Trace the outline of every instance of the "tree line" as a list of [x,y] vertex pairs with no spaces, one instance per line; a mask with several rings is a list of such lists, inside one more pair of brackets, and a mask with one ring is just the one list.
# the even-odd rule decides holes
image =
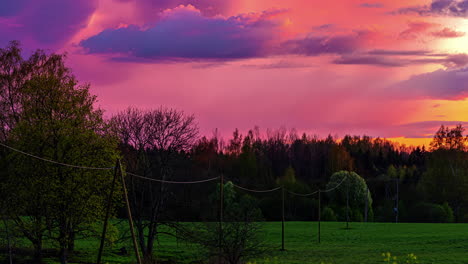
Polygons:
[[[342,221],[349,217],[353,221],[468,222],[468,139],[461,124],[453,128],[441,126],[428,149],[424,147],[405,147],[380,138],[347,135],[340,139],[330,136],[322,138],[285,129],[268,130],[263,135],[257,126],[243,135],[236,129],[230,138],[225,140],[215,131],[212,136],[200,136],[195,117],[180,110],[157,106],[152,110],[129,108],[105,120],[102,109],[96,107],[97,98],[89,92],[90,86],[79,82],[65,63],[65,54],[49,54],[40,50],[24,59],[18,42],[12,42],[0,51],[0,143],[42,158],[60,163],[101,169],[88,169],[62,166],[31,157],[0,146],[0,188],[1,214],[6,228],[19,233],[30,242],[34,249],[36,262],[41,262],[44,243],[52,244],[57,248],[62,263],[67,263],[77,238],[98,236],[112,180],[112,167],[118,158],[122,159],[125,170],[148,178],[173,181],[194,181],[222,175],[225,180],[248,188],[262,190],[283,186],[295,193],[308,193],[331,186],[339,180],[334,174],[341,171],[353,172],[350,211],[345,210],[343,189],[324,197],[321,219]],[[145,258],[152,258],[157,237],[176,221],[217,221],[216,183],[184,186],[150,182],[127,175],[126,179],[139,245]],[[316,220],[318,216],[318,201],[316,196],[304,197],[289,195],[286,200],[286,220]],[[280,220],[281,195],[261,195],[241,193],[240,198],[255,207],[266,220]],[[121,189],[117,188],[113,198],[113,216],[126,218],[121,197]]]

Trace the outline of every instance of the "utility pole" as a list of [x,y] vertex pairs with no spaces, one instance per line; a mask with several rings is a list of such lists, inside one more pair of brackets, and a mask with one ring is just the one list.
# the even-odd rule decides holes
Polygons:
[[109,192],[107,205],[105,217],[103,227],[98,255],[97,262],[95,263],[99,264],[101,263],[101,259],[104,245],[106,232],[107,230],[108,220],[110,215],[110,211],[112,204],[113,195],[117,176],[117,169],[121,169],[119,167],[119,160],[117,160],[114,169],[114,174],[113,179],[111,184],[111,188]]
[[219,199],[220,204],[219,205],[219,263],[221,264],[223,259],[222,257],[223,235],[223,224],[224,196],[224,178],[223,174],[221,174],[220,179]]
[[398,223],[399,211],[399,178],[396,178],[396,192],[395,209],[395,223]]
[[349,229],[349,181],[347,181],[346,186],[347,184],[346,197],[346,229]]
[[137,264],[142,264],[137,242],[135,234],[134,227],[131,210],[125,181],[123,174],[122,167],[119,159],[118,162],[118,172],[120,173],[122,184],[124,197],[126,205],[127,213],[129,221],[129,225],[131,233],[134,249],[137,260]]
[[368,204],[369,190],[367,184],[366,185],[366,192],[365,201],[364,216],[364,222],[367,222],[368,220]]
[[322,242],[321,241],[321,190],[319,190],[318,193],[318,202],[319,200],[318,205],[318,243]]
[[284,185],[282,188],[282,246],[281,251],[283,251],[285,250],[284,235],[284,229],[285,213],[285,194],[284,196],[285,192]]

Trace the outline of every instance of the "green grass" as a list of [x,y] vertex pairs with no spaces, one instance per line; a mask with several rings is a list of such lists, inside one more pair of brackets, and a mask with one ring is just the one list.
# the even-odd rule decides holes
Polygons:
[[[265,236],[267,244],[271,247],[268,256],[254,261],[258,264],[266,263],[275,264],[302,264],[327,262],[325,263],[348,264],[383,263],[382,252],[389,252],[397,256],[403,256],[413,252],[422,264],[457,264],[468,263],[468,224],[439,224],[379,223],[350,223],[351,229],[345,229],[345,223],[331,222],[322,222],[321,237],[321,243],[317,243],[317,222],[285,222],[285,245],[286,251],[280,251],[281,245],[281,222],[266,222],[265,227]],[[156,254],[160,259],[189,263],[198,257],[197,250],[182,243],[178,244],[173,237],[161,236]],[[71,263],[91,263],[95,262],[98,245],[97,239],[78,240],[76,248],[79,253],[71,258]],[[123,244],[115,245],[114,249],[107,249],[103,258],[104,263],[132,263],[133,256],[120,256],[114,253],[124,245],[130,253],[132,246],[128,241]]]

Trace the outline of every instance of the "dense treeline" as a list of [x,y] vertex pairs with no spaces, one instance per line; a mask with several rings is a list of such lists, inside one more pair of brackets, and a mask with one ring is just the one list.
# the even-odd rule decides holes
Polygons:
[[[357,221],[468,222],[468,140],[461,125],[451,128],[441,126],[436,133],[429,149],[400,146],[385,139],[348,135],[342,138],[321,138],[284,129],[269,130],[264,134],[256,127],[244,134],[235,129],[231,137],[224,139],[216,133],[211,137],[200,137],[195,117],[178,110],[161,107],[146,111],[131,108],[116,114],[108,120],[103,119],[103,111],[95,107],[96,97],[90,94],[88,85],[81,85],[64,63],[64,56],[37,51],[27,59],[22,58],[19,44],[13,41],[6,49],[0,49],[0,143],[48,160],[85,167],[104,168],[99,170],[66,167],[31,157],[0,146],[0,190],[1,212],[5,229],[29,240],[34,248],[36,261],[40,262],[43,245],[45,241],[58,247],[61,262],[66,264],[69,253],[74,251],[74,241],[79,238],[98,235],[112,179],[112,170],[105,169],[114,166],[116,158],[121,158],[126,171],[151,179],[174,181],[194,181],[223,176],[224,180],[252,189],[264,190],[283,186],[291,192],[303,194],[334,186],[345,174],[350,176],[346,196],[351,191],[350,213],[345,213],[342,188],[323,196],[321,216],[325,220],[345,220],[347,216]],[[126,179],[140,248],[146,258],[151,258],[158,235],[165,230],[162,226],[171,225],[176,221],[217,221],[217,181],[189,185],[163,184],[127,175]],[[316,220],[318,216],[318,196],[303,197],[286,193],[286,220]],[[259,208],[265,220],[280,220],[281,195],[277,192],[253,194],[238,190],[241,198]],[[114,216],[125,217],[119,186],[114,194]]]
[[[366,181],[373,198],[374,221],[395,221],[397,207],[399,221],[420,221],[424,222],[453,221],[463,222],[468,220],[467,196],[463,190],[467,190],[468,176],[466,142],[461,125],[451,129],[441,126],[429,150],[420,147],[410,148],[393,143],[388,140],[363,136],[346,136],[342,139],[335,139],[330,136],[324,139],[304,135],[299,136],[294,132],[288,132],[284,129],[269,132],[265,137],[259,136],[258,129],[251,130],[244,137],[236,130],[226,144],[217,137],[200,139],[189,152],[181,157],[181,166],[187,170],[173,177],[178,180],[189,180],[200,175],[209,176],[222,173],[228,179],[240,185],[253,189],[267,189],[282,185],[297,193],[307,193],[319,189],[324,189],[333,173],[343,170],[354,171]],[[311,199],[291,196],[287,208],[288,218],[298,220],[312,220],[317,218],[315,206],[317,206],[316,196]],[[262,210],[267,219],[279,220],[280,195],[255,195],[263,204]],[[356,208],[361,212],[356,215],[356,220],[361,219],[364,209]],[[206,191],[213,187],[207,186]]]

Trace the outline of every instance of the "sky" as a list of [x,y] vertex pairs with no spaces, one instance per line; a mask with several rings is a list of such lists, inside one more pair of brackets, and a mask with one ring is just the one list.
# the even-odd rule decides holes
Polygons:
[[227,138],[236,127],[243,133],[257,126],[261,130],[285,128],[323,137],[329,134],[339,137],[349,134],[386,138],[406,144],[427,144],[440,125],[468,124],[468,20],[468,0],[323,0],[122,0],[2,0],[0,4],[0,47],[4,47],[12,40],[19,40],[26,54],[38,48],[51,52],[67,53],[67,64],[82,83],[90,83],[92,92],[98,96],[98,105],[110,116],[130,106],[148,109],[164,106],[178,109],[195,116],[202,134],[210,136],[215,128]]

